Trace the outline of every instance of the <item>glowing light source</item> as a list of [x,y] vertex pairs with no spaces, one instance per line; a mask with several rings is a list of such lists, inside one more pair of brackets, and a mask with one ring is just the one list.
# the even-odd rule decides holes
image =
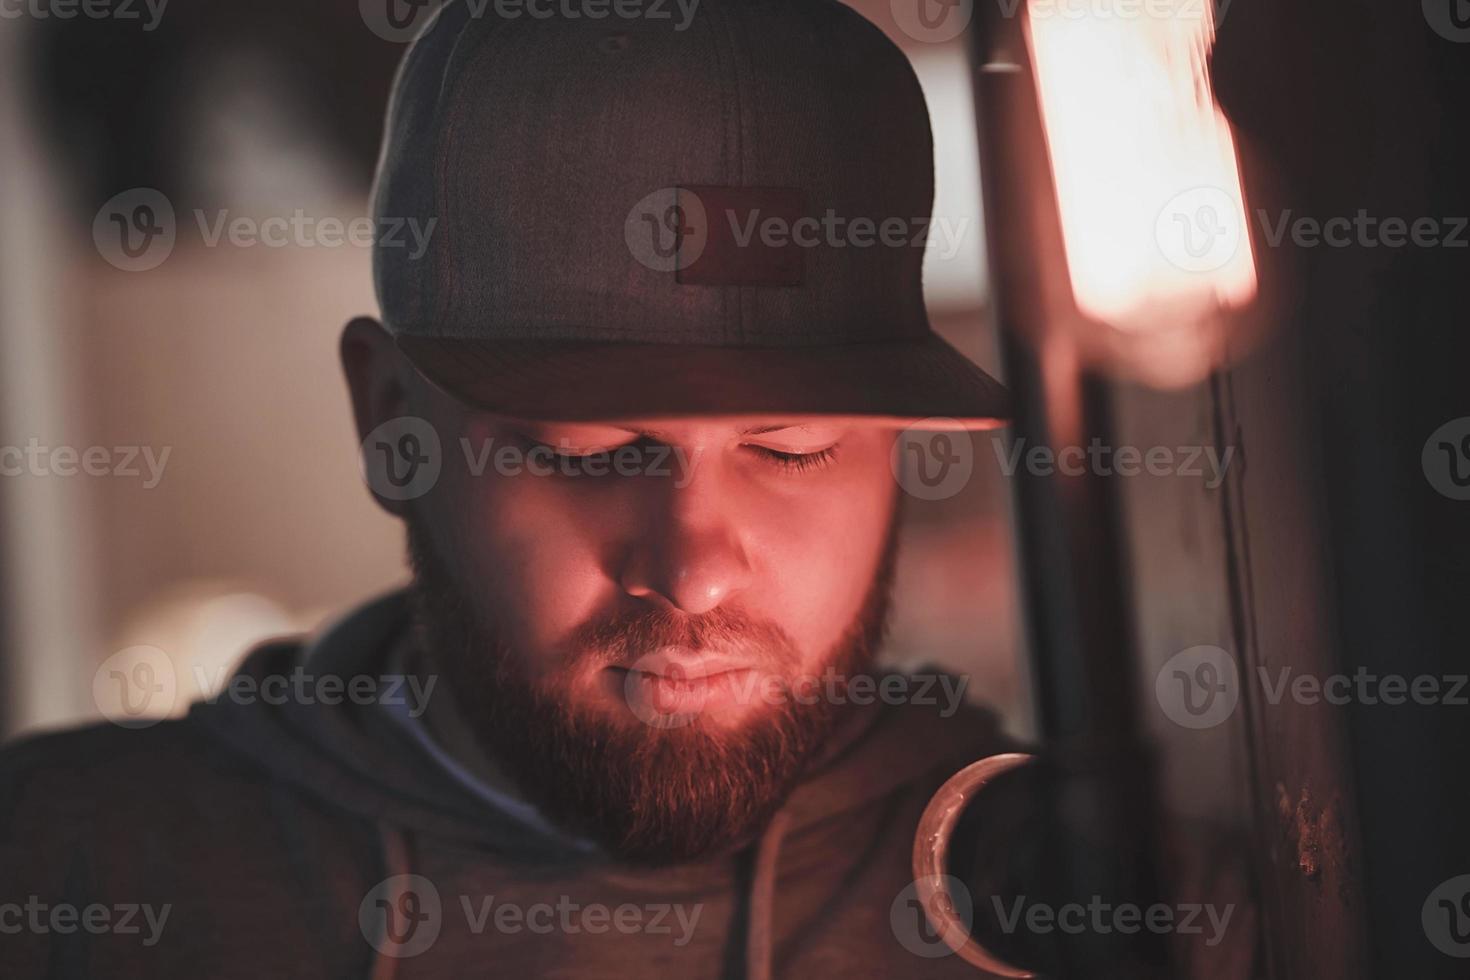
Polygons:
[[[1173,329],[1204,322],[1222,309],[1245,305],[1256,295],[1256,275],[1233,139],[1229,125],[1215,104],[1208,74],[1208,55],[1216,33],[1210,0],[1093,0],[1085,4],[1037,0],[1028,5],[1026,24],[1057,196],[1070,280],[1076,304],[1083,313],[1129,333]],[[1176,337],[1167,349],[1183,352],[1197,346]]]

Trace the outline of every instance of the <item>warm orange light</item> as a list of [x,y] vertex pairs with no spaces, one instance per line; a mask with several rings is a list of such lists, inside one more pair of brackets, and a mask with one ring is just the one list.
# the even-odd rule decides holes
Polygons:
[[[1207,66],[1215,28],[1210,0],[1030,0],[1026,22],[1057,195],[1071,285],[1078,308],[1088,316],[1132,333],[1203,325],[1222,309],[1245,305],[1256,293],[1256,276],[1232,134],[1212,95]],[[1176,337],[1167,349],[1184,352],[1195,345]],[[1168,375],[1167,365],[1152,365]]]

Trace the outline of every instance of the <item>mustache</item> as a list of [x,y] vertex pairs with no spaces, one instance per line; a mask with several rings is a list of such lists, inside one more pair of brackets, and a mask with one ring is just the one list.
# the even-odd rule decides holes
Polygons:
[[747,656],[758,663],[798,663],[800,656],[796,644],[786,631],[772,621],[754,618],[737,610],[718,607],[708,612],[694,616],[671,610],[651,609],[627,609],[600,620],[586,623],[574,630],[569,637],[572,649],[584,651],[601,667],[629,667],[647,654],[664,647],[678,647],[693,651]]

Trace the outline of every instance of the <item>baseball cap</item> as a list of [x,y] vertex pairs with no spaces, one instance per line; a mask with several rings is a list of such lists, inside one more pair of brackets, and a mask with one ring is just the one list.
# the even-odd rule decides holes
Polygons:
[[932,139],[923,95],[907,58],[879,29],[836,0],[698,0],[687,18],[652,16],[673,4],[570,2],[543,5],[450,0],[410,44],[394,83],[373,197],[379,228],[412,218],[432,229],[425,247],[414,253],[381,237],[374,249],[374,281],[385,325],[401,351],[427,379],[468,404],[513,417],[580,421],[708,415],[844,415],[904,424],[940,416],[970,428],[988,428],[1006,418],[1006,389],[930,329],[920,273],[933,196]]

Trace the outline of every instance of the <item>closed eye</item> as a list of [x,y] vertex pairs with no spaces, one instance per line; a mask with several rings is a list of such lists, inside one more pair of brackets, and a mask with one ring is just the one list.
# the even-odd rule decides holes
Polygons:
[[746,448],[757,454],[762,459],[784,470],[799,473],[827,467],[835,460],[837,453],[837,443],[820,450],[805,452],[796,452],[777,449],[759,444],[747,443]]

